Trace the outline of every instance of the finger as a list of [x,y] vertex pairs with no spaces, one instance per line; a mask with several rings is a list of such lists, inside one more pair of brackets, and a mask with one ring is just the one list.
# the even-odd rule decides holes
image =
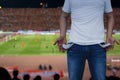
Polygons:
[[65,52],[65,51],[61,46],[60,48],[60,52]]
[[58,43],[58,40],[57,40],[52,44],[55,45]]
[[62,46],[62,44],[59,44],[59,51],[61,52],[65,52],[65,50]]
[[63,46],[59,45],[59,51],[62,52],[62,47]]
[[114,48],[114,45],[109,45],[111,46],[105,49],[108,51]]
[[112,44],[111,47],[112,50],[114,48],[114,44]]
[[111,47],[113,50],[115,42],[114,40],[111,44]]
[[106,48],[106,50],[108,51],[112,48],[110,47]]
[[58,44],[57,43],[56,40],[53,44],[54,45]]
[[62,52],[65,52],[65,50],[66,49],[62,48]]

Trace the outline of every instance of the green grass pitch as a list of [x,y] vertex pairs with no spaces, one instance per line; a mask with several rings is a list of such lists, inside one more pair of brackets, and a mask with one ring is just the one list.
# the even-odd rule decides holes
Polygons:
[[[1,42],[0,45],[0,55],[41,55],[45,54],[43,55],[48,54],[46,55],[51,54],[62,54],[64,53],[60,53],[57,47],[57,44],[56,46],[54,45],[53,44],[56,39],[57,39],[58,35],[19,35],[17,36],[16,36],[5,42]],[[116,45],[115,43],[115,47],[114,49],[107,52],[107,54],[118,54],[116,55],[120,54],[120,45]],[[120,39],[120,35],[113,35],[115,39]]]
[[0,55],[32,55],[47,54],[56,54],[61,52],[58,52],[57,45],[55,47],[53,44],[56,39],[58,36],[48,35],[19,35],[21,36],[16,36],[9,40],[0,44]]

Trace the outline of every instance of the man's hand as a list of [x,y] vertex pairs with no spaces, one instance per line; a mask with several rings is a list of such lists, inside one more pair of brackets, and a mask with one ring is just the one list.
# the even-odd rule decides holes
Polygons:
[[66,44],[66,33],[67,23],[67,19],[69,15],[69,14],[63,11],[62,12],[62,13],[60,17],[60,37],[55,41],[54,45],[56,45],[57,43],[59,50],[59,51],[64,52],[66,50],[61,46],[64,44]]
[[66,37],[60,37],[55,41],[54,45],[56,45],[57,44],[60,52],[64,52],[66,50],[61,46],[64,44],[66,44]]
[[114,47],[115,39],[111,37],[107,37],[109,38],[106,38],[106,42],[109,43],[110,43],[110,47],[107,48],[107,50],[113,49]]

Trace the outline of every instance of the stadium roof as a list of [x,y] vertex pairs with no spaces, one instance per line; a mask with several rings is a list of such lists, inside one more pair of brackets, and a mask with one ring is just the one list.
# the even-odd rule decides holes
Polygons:
[[40,8],[41,3],[44,5],[48,4],[47,5],[47,7],[61,7],[63,5],[64,1],[65,0],[0,0],[0,5],[5,8]]
[[[65,0],[0,0],[0,6],[4,8],[40,8],[42,4],[43,5],[45,6],[43,7],[49,7],[47,8],[53,7],[51,8],[60,7],[63,5],[64,1]],[[111,0],[113,8],[114,7],[120,7],[120,0]]]

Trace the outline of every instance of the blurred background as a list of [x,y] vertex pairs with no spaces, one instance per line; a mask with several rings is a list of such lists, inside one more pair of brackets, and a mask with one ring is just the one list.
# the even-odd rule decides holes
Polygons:
[[[50,8],[61,7],[63,5],[64,1],[65,0],[0,0],[0,6],[4,8],[40,8],[41,6],[40,7],[41,4],[46,5],[46,7]],[[120,7],[120,0],[111,0],[113,8],[114,7]]]
[[[13,69],[17,67],[22,75],[24,71],[29,72],[34,72],[35,75],[36,70],[39,72],[38,66],[39,67],[41,63],[42,65],[46,64],[47,66],[51,64],[53,68],[51,72],[55,72],[55,71],[60,74],[62,79],[60,80],[68,80],[68,74],[66,60],[66,54],[60,53],[57,47],[57,44],[56,46],[52,45],[59,35],[59,20],[61,13],[62,8],[64,1],[65,0],[0,0],[0,66],[2,66],[8,69],[10,73],[14,70]],[[115,74],[115,76],[120,77],[120,45],[120,0],[111,0],[112,5],[113,9],[113,13],[115,18],[115,25],[113,33],[114,34],[113,36],[116,40],[115,48],[107,53],[108,54],[107,59],[107,76],[111,76],[111,75]],[[85,73],[84,78],[83,80],[89,80],[90,76],[88,65],[86,65]],[[70,16],[67,22],[67,32],[69,35],[70,25],[71,21],[70,20]],[[105,25],[106,27],[106,15],[104,19]],[[48,79],[48,80],[52,80],[54,79],[49,79],[53,77],[48,77]],[[52,75],[53,76],[53,74],[49,75],[51,76]]]

